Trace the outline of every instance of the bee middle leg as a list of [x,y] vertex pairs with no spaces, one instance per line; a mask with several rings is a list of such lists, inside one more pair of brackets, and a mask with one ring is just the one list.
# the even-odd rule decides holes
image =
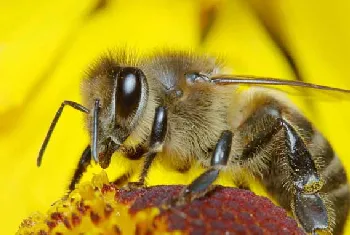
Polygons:
[[145,158],[144,165],[138,182],[129,182],[127,186],[129,188],[136,188],[143,187],[145,183],[145,179],[147,175],[149,169],[157,153],[162,152],[163,146],[167,132],[167,111],[166,107],[160,106],[156,108],[156,109],[149,142],[148,147],[148,151],[141,157]]
[[[295,216],[306,232],[315,233],[316,230],[329,230],[329,220],[327,212],[327,208],[319,192],[323,185],[323,182],[320,177],[310,152],[301,136],[294,126],[295,123],[291,124],[284,116],[284,108],[273,105],[264,105],[258,108],[237,130],[243,135],[242,139],[246,139],[241,156],[238,159],[240,165],[256,172],[256,168],[253,161],[264,161],[259,158],[261,151],[268,155],[267,158],[273,158],[270,156],[276,156],[279,158],[286,158],[287,166],[287,171],[280,174],[289,174],[286,179],[292,186],[289,190],[287,186],[285,191],[290,191],[289,194],[293,194],[291,201],[291,207]],[[273,139],[277,142],[284,147],[280,151],[278,147],[267,149],[266,147]],[[264,164],[273,159],[265,159]],[[266,169],[267,172],[272,169]]]
[[204,195],[213,188],[213,183],[217,178],[222,167],[226,166],[230,155],[232,142],[232,137],[233,135],[231,131],[227,130],[223,131],[217,143],[212,156],[210,165],[211,167],[195,179],[192,183],[187,186],[177,198],[171,199],[170,203],[171,205],[178,204],[182,204],[193,200]]

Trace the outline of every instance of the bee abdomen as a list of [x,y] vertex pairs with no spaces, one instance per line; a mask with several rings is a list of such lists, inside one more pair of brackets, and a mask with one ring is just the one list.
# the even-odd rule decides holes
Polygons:
[[[300,124],[300,119],[295,122],[291,121],[292,125],[297,129],[298,134],[304,142],[308,152],[310,153],[316,169],[315,173],[319,176],[319,180],[315,183],[320,184],[316,187],[317,189],[306,193],[306,194],[319,195],[327,211],[328,223],[327,231],[332,231],[332,234],[342,234],[348,214],[350,203],[350,190],[345,169],[337,155],[334,151],[332,147],[322,134],[320,133],[313,127],[311,129],[307,128],[298,128],[296,124]],[[285,203],[288,201],[293,200],[290,194],[284,192],[281,194],[273,194],[277,197],[288,194],[288,196],[279,198]],[[270,183],[270,189],[275,188],[272,191],[276,192],[276,188]],[[278,163],[272,167],[277,171]],[[284,184],[289,183],[284,181],[279,182]]]
[[237,158],[233,158],[232,162],[238,162],[241,167],[246,168],[256,175],[272,196],[287,210],[292,210],[295,217],[306,231],[311,233],[317,230],[328,231],[339,235],[343,229],[349,208],[349,190],[345,170],[328,142],[316,129],[309,120],[304,117],[297,109],[268,96],[256,95],[254,100],[257,104],[250,110],[242,123],[238,125],[236,137],[243,154]]
[[350,204],[350,190],[345,170],[339,158],[334,152],[331,147],[328,143],[324,147],[324,154],[317,157],[323,157],[325,164],[320,170],[320,174],[324,184],[320,191],[322,193],[326,196],[330,203],[330,206],[329,206],[334,214],[334,224],[333,234],[341,234],[347,218],[349,210]]

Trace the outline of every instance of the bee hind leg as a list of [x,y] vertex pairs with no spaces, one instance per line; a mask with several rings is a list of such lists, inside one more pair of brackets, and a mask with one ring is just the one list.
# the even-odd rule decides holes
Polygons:
[[170,205],[178,204],[183,204],[191,201],[204,195],[213,189],[213,183],[217,178],[219,174],[221,167],[226,166],[230,155],[232,140],[233,135],[231,131],[225,130],[227,131],[223,131],[218,141],[214,150],[213,155],[211,159],[211,167],[203,173],[184,189],[178,197],[171,200]]
[[319,192],[323,186],[323,182],[318,173],[310,153],[301,137],[290,124],[282,119],[284,123],[282,123],[285,135],[286,145],[289,149],[288,158],[289,164],[292,170],[295,192],[294,199],[292,203],[292,209],[299,222],[307,232],[314,233],[318,230],[329,230],[330,227],[327,208]]
[[[239,127],[238,131],[242,133],[249,133],[251,139],[245,143],[241,156],[237,159],[243,167],[245,166],[253,172],[256,172],[256,162],[260,161],[257,156],[262,152],[269,158],[276,156],[280,159],[285,159],[288,166],[285,170],[277,169],[264,169],[269,174],[275,171],[281,174],[276,176],[286,178],[284,183],[288,183],[291,187],[287,187],[283,184],[278,186],[273,186],[285,191],[288,195],[292,195],[289,202],[293,211],[294,215],[306,232],[313,233],[318,230],[330,230],[329,216],[325,202],[319,192],[324,184],[318,172],[311,154],[298,131],[293,126],[302,121],[290,120],[297,123],[290,124],[288,120],[283,116],[284,109],[275,104],[273,105],[264,105],[259,108]],[[277,142],[283,145],[283,151],[279,151],[275,148],[265,148],[269,143],[273,142],[272,138],[276,138]],[[252,134],[251,130],[259,130]],[[266,181],[269,176],[262,180]],[[267,160],[272,161],[272,159]]]

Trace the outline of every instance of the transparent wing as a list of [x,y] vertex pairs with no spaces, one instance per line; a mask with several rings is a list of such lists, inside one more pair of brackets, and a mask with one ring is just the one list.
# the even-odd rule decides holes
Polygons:
[[289,95],[296,96],[301,96],[305,98],[311,99],[326,100],[326,101],[333,100],[331,101],[340,100],[350,100],[350,90],[322,85],[315,84],[292,80],[287,80],[269,77],[262,77],[247,75],[216,75],[210,78],[210,81],[218,85],[229,85],[250,86],[254,86],[265,87],[285,92]]

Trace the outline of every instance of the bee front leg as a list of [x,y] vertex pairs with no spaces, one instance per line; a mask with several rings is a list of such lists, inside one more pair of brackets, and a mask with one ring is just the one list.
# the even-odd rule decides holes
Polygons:
[[128,183],[128,188],[136,188],[143,187],[145,182],[145,179],[147,175],[149,169],[157,153],[162,151],[167,131],[167,111],[166,107],[161,106],[156,108],[155,113],[154,121],[153,122],[151,134],[149,143],[148,150],[142,157],[146,158],[145,159],[143,168],[138,182],[132,182]]
[[231,131],[225,130],[227,131],[223,131],[218,141],[214,150],[213,155],[211,159],[211,167],[194,180],[194,181],[185,188],[179,196],[171,201],[170,204],[174,205],[175,204],[182,204],[193,200],[204,195],[212,189],[212,184],[217,178],[222,167],[226,166],[230,155],[231,150],[232,138],[233,135]]
[[83,152],[73,176],[70,184],[68,188],[70,190],[68,191],[73,191],[75,189],[75,185],[79,182],[84,172],[86,172],[87,168],[90,164],[92,157],[91,149],[90,145],[88,145]]
[[[271,168],[265,169],[265,174],[264,178],[272,177],[269,172],[280,172],[279,178],[284,178],[285,183],[291,185],[290,189],[285,185],[278,191],[291,195],[288,200],[295,216],[306,232],[313,233],[317,230],[330,230],[330,225],[327,210],[325,203],[319,192],[323,186],[323,182],[318,172],[311,154],[299,132],[295,128],[296,125],[307,122],[304,118],[294,119],[295,123],[291,124],[284,116],[285,107],[282,107],[276,104],[270,105],[264,105],[258,108],[238,129],[242,136],[242,139],[246,139],[241,156],[237,159],[242,167],[246,167],[256,174],[258,168],[257,165],[268,164],[271,162],[273,157],[279,158],[276,160],[286,159],[286,166],[285,170]],[[260,156],[265,154],[265,160]],[[275,188],[280,186],[272,185]],[[284,166],[275,166],[279,168]],[[273,141],[275,144],[270,145]]]

